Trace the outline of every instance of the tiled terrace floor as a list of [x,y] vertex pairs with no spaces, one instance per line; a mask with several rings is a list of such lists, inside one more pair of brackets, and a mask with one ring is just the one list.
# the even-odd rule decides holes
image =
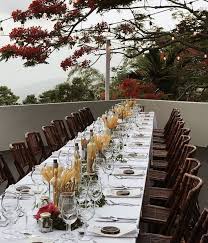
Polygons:
[[[199,172],[199,176],[203,179],[204,183],[202,190],[199,197],[199,202],[201,210],[205,207],[207,207],[208,209],[208,147],[206,148],[198,147],[197,152],[195,157],[200,160],[202,165]],[[15,167],[13,161],[11,154],[9,151],[5,151],[7,152],[2,152],[2,153],[10,168],[15,178],[17,178],[18,175]]]

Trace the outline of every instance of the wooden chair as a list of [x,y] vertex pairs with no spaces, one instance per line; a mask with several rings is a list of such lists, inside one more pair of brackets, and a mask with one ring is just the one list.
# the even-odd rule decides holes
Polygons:
[[87,110],[88,109],[83,108],[79,110],[82,112],[82,116],[83,116],[87,125],[88,126],[92,124],[91,117],[90,119],[89,114]]
[[79,112],[80,118],[83,124],[85,129],[88,128],[86,127],[90,125],[87,117],[86,110],[84,109],[79,109],[78,114]]
[[[157,205],[161,205],[161,204],[167,207],[171,207],[171,205],[178,190],[182,181],[184,174],[187,173],[194,175],[197,175],[198,173],[199,167],[200,169],[201,164],[197,159],[187,158],[182,168],[179,168],[178,172],[177,176],[178,175],[173,186],[171,188],[167,183],[167,187],[166,188],[156,187],[148,187],[147,189],[151,204]],[[161,201],[163,202],[165,203],[161,203]]]
[[19,142],[17,143],[11,143],[9,147],[12,153],[14,159],[14,163],[20,176],[19,180],[20,179],[22,178],[32,170],[32,167],[37,163],[35,162],[33,157],[30,153],[24,142]]
[[172,152],[178,141],[178,140],[183,133],[184,131],[183,127],[184,127],[185,122],[183,121],[177,121],[176,125],[173,131],[170,135],[168,139],[167,140],[166,144],[153,144],[153,157],[160,158],[166,158],[168,156],[168,152]]
[[52,120],[51,123],[56,128],[58,135],[61,139],[62,143],[65,144],[70,140],[69,137],[66,127],[63,120]]
[[29,150],[31,154],[36,162],[37,165],[41,163],[42,161],[46,160],[48,156],[47,155],[43,141],[39,132],[27,132],[25,135],[26,142]]
[[139,243],[207,243],[208,241],[208,233],[207,235],[208,229],[208,209],[204,209],[193,229],[191,235],[187,238],[189,239],[184,239],[185,233],[188,227],[189,219],[190,218],[185,217],[184,220],[180,217],[179,223],[180,222],[181,224],[182,221],[182,225],[177,224],[174,232],[172,236],[167,236],[156,234],[146,233],[142,233],[138,236],[137,241]]
[[84,124],[83,124],[79,114],[78,112],[74,112],[70,114],[74,117],[74,119],[76,128],[78,132],[83,132],[85,129]]
[[174,117],[173,117],[170,125],[166,131],[165,130],[164,134],[155,134],[154,132],[153,137],[153,143],[166,143],[167,138],[168,138],[175,128],[175,126],[178,120],[179,121],[183,121],[182,117],[181,117],[180,113],[175,113]]
[[95,119],[90,108],[88,107],[84,107],[83,110],[84,108],[87,112],[87,116],[90,124],[89,125],[93,123],[95,120]]
[[3,193],[5,190],[9,185],[10,184],[12,184],[10,180],[12,179],[8,177],[7,172],[5,169],[4,164],[5,162],[2,155],[0,155],[0,193]]
[[7,180],[8,178],[8,182],[9,186],[11,184],[15,184],[15,180],[11,172],[11,171],[8,166],[2,154],[0,154],[0,167],[1,165],[0,173],[2,170],[4,174],[5,173]]
[[51,153],[58,150],[64,145],[61,140],[60,136],[59,138],[56,128],[54,127],[56,126],[50,125],[46,126],[43,126],[42,129],[46,139],[48,146],[50,150],[50,154]]
[[[150,181],[151,180],[157,182],[163,186],[167,184],[169,180],[174,180],[177,175],[174,173],[172,172],[176,171],[174,169],[181,164],[183,164],[186,158],[188,151],[186,151],[185,145],[187,145],[191,139],[191,137],[186,135],[182,135],[179,140],[176,146],[175,147],[175,153],[173,153],[173,157],[167,165],[167,167],[166,171],[162,171],[154,169],[149,169],[148,177]],[[155,185],[158,186],[158,184]]]
[[[174,201],[171,208],[161,207],[153,205],[147,205],[143,206],[142,210],[142,214],[141,221],[149,224],[153,224],[159,228],[157,233],[170,236],[172,235],[171,240],[166,242],[179,243],[185,233],[186,228],[189,224],[192,217],[192,210],[196,203],[198,196],[203,184],[202,180],[198,177],[185,173],[179,189],[174,197]],[[158,242],[154,239],[155,235],[147,234],[142,240],[142,235],[140,235],[139,242]],[[160,236],[156,235],[159,243],[164,241],[159,241]],[[177,225],[177,227],[174,226]]]
[[173,122],[175,116],[179,115],[180,113],[180,111],[178,109],[174,108],[171,113],[167,122],[164,128],[165,129],[154,129],[153,132],[153,136],[165,137],[163,136],[167,133],[168,133],[169,130]]
[[167,171],[167,170],[169,166],[173,161],[177,159],[176,155],[181,152],[180,147],[181,140],[183,137],[181,136],[188,136],[190,132],[190,129],[184,128],[183,128],[180,133],[180,136],[178,138],[176,143],[174,143],[174,145],[170,147],[169,151],[163,155],[159,155],[162,157],[159,157],[153,158],[152,165],[151,163],[151,168],[158,170],[163,170]]
[[70,140],[74,139],[77,135],[78,134],[78,130],[75,125],[75,121],[73,116],[71,115],[67,116],[66,115],[65,120],[68,128],[69,134],[69,140]]

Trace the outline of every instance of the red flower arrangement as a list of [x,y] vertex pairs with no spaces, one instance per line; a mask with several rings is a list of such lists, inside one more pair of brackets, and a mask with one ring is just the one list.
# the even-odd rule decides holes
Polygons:
[[[34,216],[37,221],[40,219],[42,213],[46,213],[46,212],[51,214],[51,218],[53,221],[53,228],[59,230],[65,230],[66,228],[66,224],[61,217],[61,214],[59,210],[54,204],[55,203],[48,203],[48,204],[40,208],[39,209],[36,215]],[[72,225],[72,230],[76,229],[82,226],[82,221],[78,218]]]
[[35,216],[34,216],[36,220],[39,220],[40,219],[40,215],[43,213],[47,213],[46,212],[51,214],[52,217],[58,217],[60,215],[60,211],[59,210],[53,203],[50,203],[40,208]]

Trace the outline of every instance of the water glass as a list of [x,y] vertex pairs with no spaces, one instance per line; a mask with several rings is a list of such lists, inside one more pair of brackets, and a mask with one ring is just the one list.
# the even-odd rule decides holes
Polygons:
[[62,193],[60,196],[59,206],[60,208],[62,218],[67,225],[67,232],[61,236],[64,239],[68,241],[66,242],[75,242],[76,238],[74,234],[72,234],[71,229],[71,225],[76,222],[77,218],[77,204],[74,193]]
[[80,202],[78,206],[78,210],[79,218],[83,221],[84,225],[83,228],[83,232],[79,232],[81,242],[82,241],[89,241],[93,238],[91,236],[87,235],[87,226],[88,226],[87,222],[94,217],[95,211],[95,209],[93,203],[90,201],[89,201],[86,200],[81,203]]

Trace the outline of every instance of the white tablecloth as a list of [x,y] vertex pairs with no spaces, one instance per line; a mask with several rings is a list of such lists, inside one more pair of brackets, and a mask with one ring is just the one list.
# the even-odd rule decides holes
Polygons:
[[[101,208],[96,208],[95,217],[100,215],[120,217],[137,217],[138,219],[135,226],[139,227],[139,223],[146,179],[149,162],[151,148],[152,130],[153,132],[154,112],[149,112],[147,117],[145,117],[146,113],[140,113],[137,118],[137,122],[133,123],[131,128],[129,131],[129,137],[127,141],[127,145],[124,150],[124,158],[128,161],[125,163],[116,162],[116,167],[130,165],[138,167],[139,170],[144,170],[144,176],[134,176],[123,179],[116,178],[114,175],[110,176],[110,184],[114,186],[140,186],[142,189],[141,197],[137,198],[110,198],[112,200],[115,202],[123,202],[128,203],[137,204],[137,206],[114,206],[116,205],[110,206],[106,205]],[[64,231],[54,231],[50,233],[44,234],[40,233],[38,227],[36,220],[31,215],[29,218],[28,224],[34,228],[34,235],[38,235],[52,239],[48,242],[57,242],[63,232]],[[135,243],[136,239],[136,235],[132,235],[132,238],[118,238],[96,237],[92,238],[95,240],[93,243],[117,242],[122,243]],[[2,232],[8,227],[0,227],[0,242],[3,243],[13,242],[14,243],[19,242],[23,243],[30,242],[29,238],[23,240],[13,239],[4,239],[8,236]],[[26,211],[31,209],[32,205],[32,200],[21,200],[21,204],[25,209]],[[30,175],[28,175],[16,184],[19,185],[32,184],[32,181]],[[17,230],[25,226],[25,217],[20,217],[15,226]],[[88,223],[91,225],[95,224],[98,225],[106,225],[106,223],[100,222],[94,222],[94,218]],[[73,144],[75,142],[71,141],[64,147],[60,150],[69,149],[69,144]],[[132,153],[136,152],[137,156],[130,158],[127,154],[131,152]],[[103,182],[107,181],[107,176],[103,173],[101,173]],[[111,225],[129,225],[125,223],[109,223]],[[54,158],[49,157],[44,163],[52,162]],[[36,174],[37,180],[41,180],[40,175]],[[71,149],[73,150],[73,146]],[[109,198],[105,199],[109,200]]]

